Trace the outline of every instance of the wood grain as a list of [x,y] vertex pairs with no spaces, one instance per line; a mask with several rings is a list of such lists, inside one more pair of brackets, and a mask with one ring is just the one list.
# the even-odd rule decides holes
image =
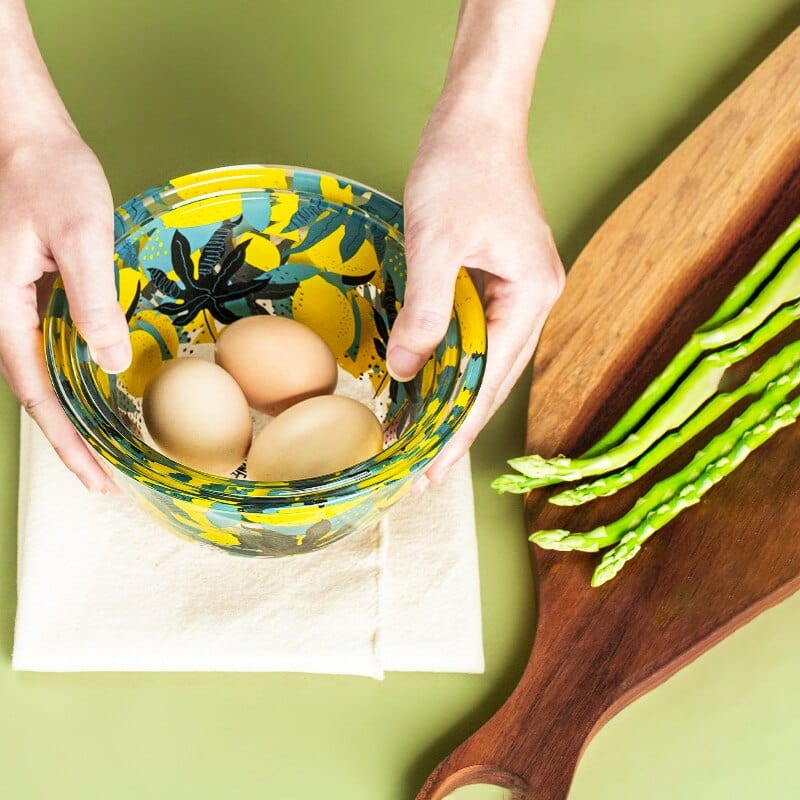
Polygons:
[[[567,795],[578,760],[590,738],[615,712],[663,680],[760,612],[800,587],[800,424],[779,433],[704,499],[655,536],[613,582],[595,590],[588,585],[597,556],[536,551],[539,618],[532,657],[517,689],[494,717],[439,765],[418,795],[418,800],[439,800],[459,786],[480,782],[506,786],[514,799],[563,800]],[[545,455],[577,454],[599,438],[668,362],[693,329],[709,317],[726,294],[800,210],[800,32],[799,28],[634,191],[597,232],[573,266],[563,295],[548,322],[535,359],[526,449]],[[614,497],[573,510],[549,506],[542,491],[528,497],[525,510],[531,529],[564,527],[582,531],[623,514],[638,493],[688,459],[686,449],[644,481]]]

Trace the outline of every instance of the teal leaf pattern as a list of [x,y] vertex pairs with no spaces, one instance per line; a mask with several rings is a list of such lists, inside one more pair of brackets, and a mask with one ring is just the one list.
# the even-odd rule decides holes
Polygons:
[[284,228],[284,232],[293,232],[310,225],[327,209],[321,200],[312,200],[299,208],[290,218],[288,223]]
[[347,215],[344,224],[344,234],[339,246],[342,262],[346,262],[355,255],[365,240],[366,236],[366,226],[363,221],[351,215]]
[[341,223],[336,214],[329,214],[320,218],[310,226],[304,239],[299,243],[292,247],[292,252],[297,253],[307,250],[323,240],[329,235],[339,228]]

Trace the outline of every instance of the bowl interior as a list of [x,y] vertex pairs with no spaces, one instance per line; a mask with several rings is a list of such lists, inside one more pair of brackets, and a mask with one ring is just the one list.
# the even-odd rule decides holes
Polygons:
[[[146,385],[166,360],[189,356],[213,359],[214,342],[227,324],[253,314],[272,314],[293,318],[317,332],[330,345],[340,369],[338,391],[367,403],[383,423],[386,448],[391,448],[408,430],[455,394],[464,382],[463,320],[455,313],[446,337],[415,381],[398,385],[386,372],[385,359],[388,336],[403,300],[406,282],[401,206],[383,195],[332,175],[264,167],[229,169],[188,176],[128,201],[116,213],[115,261],[119,299],[129,323],[134,358],[130,368],[116,377],[104,374],[80,350],[85,347],[78,337],[75,343],[90,390],[133,440],[149,451],[152,445],[143,422],[140,405]],[[457,307],[468,301],[463,285],[457,293]],[[480,341],[470,355],[482,358]],[[244,464],[233,477],[244,478]],[[256,427],[265,421],[254,412]]]
[[[334,175],[293,168],[255,165],[223,168],[184,176],[133,198],[115,211],[115,265],[119,301],[128,319],[134,355],[130,369],[115,377],[98,369],[71,320],[64,288],[56,285],[44,322],[46,361],[60,402],[89,445],[130,479],[176,497],[224,506],[281,507],[288,501],[304,505],[369,494],[374,489],[405,480],[430,462],[465,417],[480,387],[485,361],[486,336],[482,305],[470,277],[462,270],[456,282],[454,312],[445,337],[414,382],[397,384],[385,369],[386,344],[406,291],[402,205],[373,189]],[[382,421],[386,447],[372,459],[328,476],[289,483],[255,483],[244,480],[242,468],[229,477],[212,476],[175,463],[150,445],[141,414],[141,397],[148,382],[166,360],[190,356],[212,358],[215,339],[227,324],[252,314],[275,314],[294,318],[316,331],[330,345],[339,365],[338,391],[368,403]]]

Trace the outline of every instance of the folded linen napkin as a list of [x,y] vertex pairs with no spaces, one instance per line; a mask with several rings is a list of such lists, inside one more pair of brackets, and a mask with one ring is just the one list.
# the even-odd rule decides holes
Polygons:
[[318,552],[280,559],[241,558],[178,538],[160,529],[147,515],[122,497],[92,496],[60,462],[37,427],[23,413],[21,427],[18,562],[18,602],[13,659],[14,669],[42,671],[290,671],[351,674],[381,678],[385,670],[460,672],[483,672],[479,585],[471,478],[468,458],[457,464],[444,484],[401,500],[374,530],[354,534]]

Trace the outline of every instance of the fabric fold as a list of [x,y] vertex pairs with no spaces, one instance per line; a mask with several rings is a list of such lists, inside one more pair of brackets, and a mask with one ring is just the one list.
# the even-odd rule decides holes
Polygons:
[[483,667],[478,570],[470,469],[467,458],[456,466],[446,482],[418,497],[405,498],[372,530],[350,536],[316,553],[281,559],[246,559],[171,536],[125,498],[91,495],[61,463],[37,427],[23,413],[21,429],[18,560],[18,603],[13,660],[14,669],[42,671],[289,671],[349,674],[381,678],[385,670],[481,672]]

